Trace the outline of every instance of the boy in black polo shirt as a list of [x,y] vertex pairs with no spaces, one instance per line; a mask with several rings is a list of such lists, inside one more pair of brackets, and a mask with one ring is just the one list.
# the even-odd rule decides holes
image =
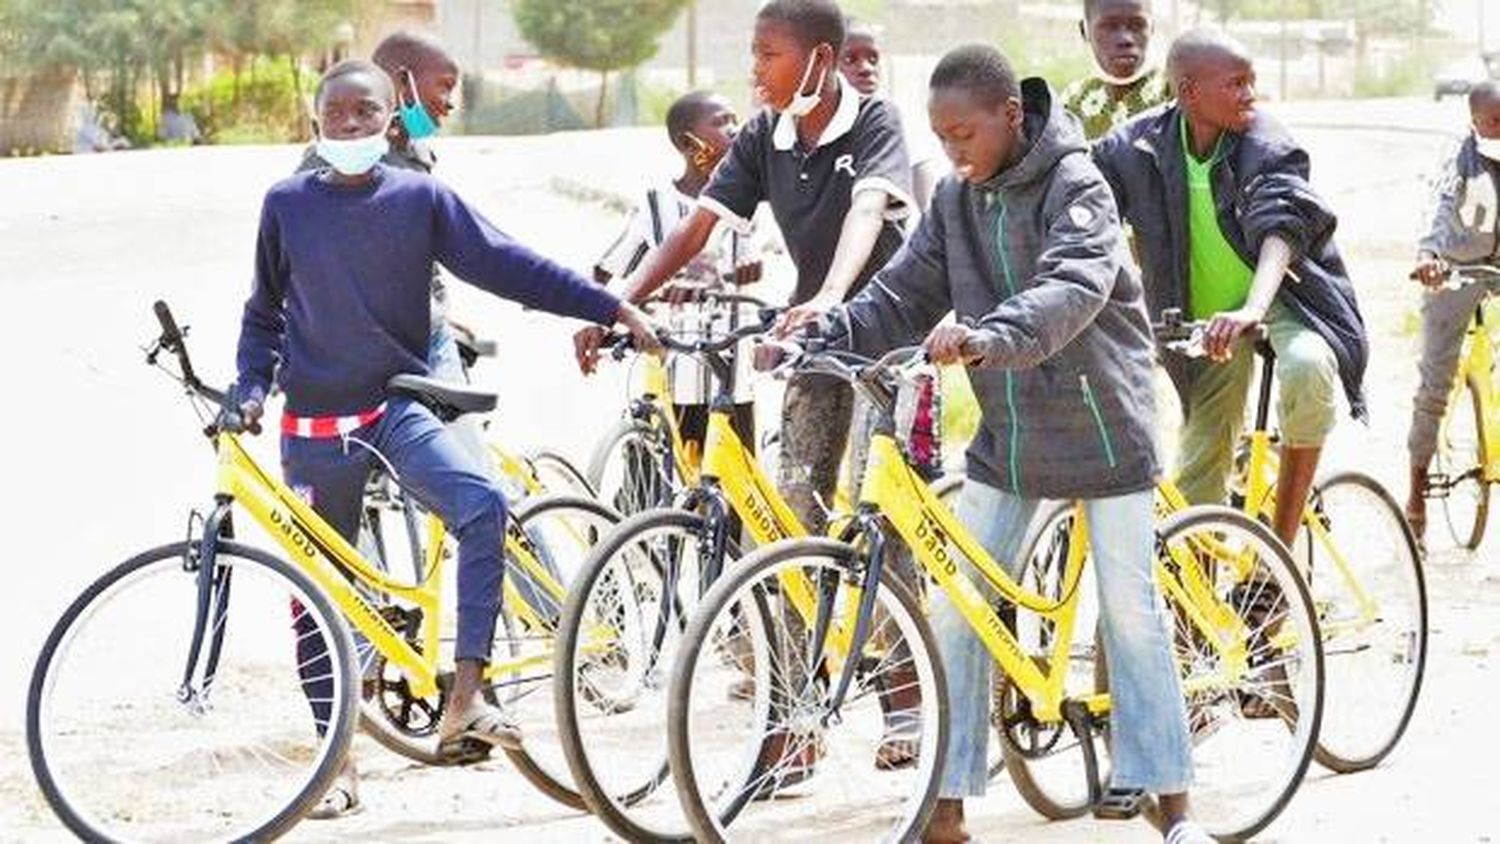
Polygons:
[[[771,0],[757,15],[753,44],[754,76],[760,101],[770,105],[748,123],[702,193],[697,207],[632,275],[622,294],[629,302],[641,302],[684,267],[703,248],[719,219],[746,232],[758,203],[768,200],[798,272],[797,285],[780,329],[787,332],[850,297],[892,256],[903,242],[899,221],[911,211],[910,167],[897,111],[883,99],[863,98],[844,82],[837,65],[845,31],[844,15],[833,0]],[[848,384],[825,376],[801,376],[788,385],[782,419],[782,460],[780,486],[804,527],[820,534],[827,523],[823,503],[831,501],[849,429],[854,394]],[[603,331],[583,330],[574,337],[580,369],[594,371]]]

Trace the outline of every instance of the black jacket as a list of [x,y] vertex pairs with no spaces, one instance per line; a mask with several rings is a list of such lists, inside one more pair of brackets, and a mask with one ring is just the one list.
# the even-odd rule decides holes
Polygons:
[[[1247,265],[1255,267],[1263,240],[1277,233],[1292,246],[1294,258],[1277,298],[1302,322],[1323,337],[1337,357],[1342,382],[1355,418],[1366,416],[1362,382],[1368,359],[1368,340],[1351,281],[1332,239],[1337,220],[1332,210],[1310,187],[1308,155],[1277,122],[1260,112],[1246,134],[1228,133],[1222,141],[1221,153],[1211,172],[1220,226],[1226,238]],[[1102,138],[1094,147],[1095,160],[1113,189],[1122,218],[1133,225],[1149,310],[1156,319],[1165,308],[1189,309],[1188,196],[1178,107],[1168,104],[1146,112]],[[1186,359],[1170,354],[1165,364],[1181,396],[1186,397],[1190,377]]]

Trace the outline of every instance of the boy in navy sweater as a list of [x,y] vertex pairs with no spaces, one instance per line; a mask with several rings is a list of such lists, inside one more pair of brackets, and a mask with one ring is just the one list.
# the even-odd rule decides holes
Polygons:
[[481,675],[493,638],[503,570],[500,554],[506,503],[482,469],[432,413],[419,403],[387,394],[386,382],[397,373],[426,374],[432,265],[439,262],[462,280],[530,307],[606,325],[619,321],[647,348],[658,348],[644,315],[586,279],[538,255],[496,230],[445,186],[430,177],[381,165],[394,103],[393,83],[379,67],[363,60],[336,64],[322,78],[315,98],[320,133],[318,153],[331,166],[300,174],[275,185],[265,198],[257,246],[255,287],[244,308],[235,399],[242,423],[258,419],[274,373],[286,397],[281,446],[285,477],[335,529],[353,542],[365,479],[376,457],[354,443],[367,444],[392,463],[407,492],[440,516],[459,540],[457,674],[438,732],[443,750],[459,754],[470,740],[515,747],[521,734],[504,713],[480,699]]

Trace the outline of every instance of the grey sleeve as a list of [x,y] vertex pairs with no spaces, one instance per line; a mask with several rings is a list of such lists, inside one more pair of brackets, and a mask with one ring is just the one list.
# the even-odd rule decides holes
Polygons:
[[1116,129],[1094,143],[1092,153],[1094,162],[1110,188],[1119,217],[1123,221],[1129,219],[1128,197],[1120,170],[1120,157],[1128,153],[1130,146],[1121,129]]
[[875,354],[919,342],[952,308],[946,258],[944,223],[935,197],[932,212],[923,216],[912,235],[897,254],[853,299],[836,310],[832,316],[834,343],[861,354]]
[[1458,209],[1463,205],[1466,183],[1458,170],[1458,154],[1460,147],[1455,147],[1447,152],[1436,177],[1433,181],[1425,234],[1421,237],[1418,247],[1419,253],[1428,253],[1440,257],[1448,253],[1452,246],[1454,229],[1461,225],[1458,218]]
[[1033,367],[1057,353],[1092,323],[1107,303],[1122,270],[1123,236],[1109,187],[1097,175],[1093,179],[1053,188],[1045,204],[1046,226],[1043,248],[1028,287],[1004,300],[977,325],[986,335],[981,366],[1014,369]]

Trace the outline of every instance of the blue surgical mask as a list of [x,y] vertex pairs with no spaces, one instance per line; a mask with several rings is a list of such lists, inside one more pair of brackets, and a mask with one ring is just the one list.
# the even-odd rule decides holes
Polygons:
[[390,151],[385,127],[375,133],[364,137],[342,140],[319,137],[316,147],[317,154],[339,173],[349,177],[367,174]]
[[406,97],[399,98],[399,115],[408,137],[412,140],[419,140],[433,136],[438,132],[438,126],[418,97],[416,84],[413,74],[408,69],[404,74],[411,94],[411,105],[406,104]]

